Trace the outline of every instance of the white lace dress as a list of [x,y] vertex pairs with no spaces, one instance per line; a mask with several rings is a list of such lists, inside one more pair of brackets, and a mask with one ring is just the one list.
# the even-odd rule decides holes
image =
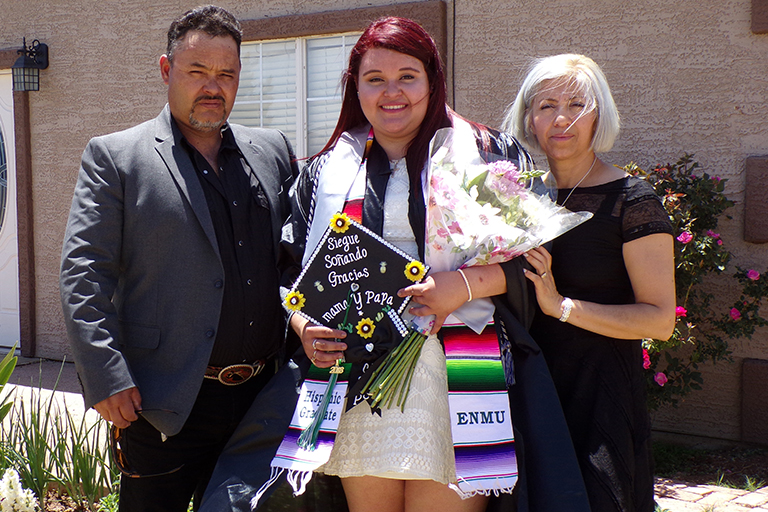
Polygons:
[[[372,476],[400,479],[431,479],[445,484],[456,481],[455,466],[449,414],[446,366],[444,352],[438,339],[431,335],[426,342],[416,366],[404,412],[397,407],[382,410],[382,415],[372,414],[368,403],[361,403],[342,415],[330,460],[318,471],[341,477]],[[413,257],[418,257],[417,245],[408,218],[408,200],[409,184],[405,159],[390,164],[394,169],[388,183],[385,197],[383,231],[384,238]]]

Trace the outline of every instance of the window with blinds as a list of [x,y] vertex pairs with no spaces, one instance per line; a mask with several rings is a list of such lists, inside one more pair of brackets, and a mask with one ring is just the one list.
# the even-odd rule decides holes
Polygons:
[[230,118],[232,122],[253,127],[277,128],[283,131],[292,143],[297,156],[301,158],[315,154],[325,145],[337,122],[341,101],[341,76],[348,62],[349,54],[360,33],[319,37],[306,37],[276,41],[244,42],[241,47],[242,68],[238,93]]

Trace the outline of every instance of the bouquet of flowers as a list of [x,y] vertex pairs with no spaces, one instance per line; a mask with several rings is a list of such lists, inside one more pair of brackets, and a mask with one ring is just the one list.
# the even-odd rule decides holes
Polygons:
[[[592,217],[589,212],[572,212],[554,203],[547,194],[539,195],[530,190],[533,178],[543,175],[542,171],[520,169],[516,163],[497,155],[481,156],[470,127],[464,123],[437,131],[430,145],[430,158],[427,179],[427,203],[425,258],[432,271],[450,271],[471,266],[505,262],[557,237]],[[381,404],[389,407],[395,403],[403,409],[415,365],[424,342],[434,322],[434,317],[417,317],[412,320],[411,331],[371,377],[363,390],[371,399],[373,408]],[[480,334],[492,317],[495,308],[490,299],[475,299],[464,304],[451,315]]]

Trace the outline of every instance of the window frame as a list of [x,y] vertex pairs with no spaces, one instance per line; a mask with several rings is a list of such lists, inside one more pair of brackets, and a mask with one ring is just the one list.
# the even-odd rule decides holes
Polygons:
[[433,38],[444,61],[449,61],[447,42],[447,8],[444,0],[431,0],[422,2],[414,2],[382,6],[332,11],[310,14],[291,15],[241,21],[244,41],[261,41],[292,38],[304,36],[330,35],[351,32],[362,32],[371,21],[384,16],[399,16],[412,19],[420,23]]
[[[243,36],[243,43],[264,42],[292,39],[304,39],[297,50],[297,68],[303,65],[305,55],[298,55],[299,51],[306,52],[306,38],[323,37],[361,33],[370,22],[384,16],[398,16],[413,19],[422,25],[435,41],[444,64],[452,62],[452,56],[448,54],[447,19],[447,6],[443,0],[430,0],[422,2],[413,2],[383,6],[274,17],[241,21]],[[297,104],[303,105],[300,109],[302,119],[297,119],[297,140],[301,140],[294,149],[297,155],[303,155],[306,148],[308,132],[306,67],[297,71],[297,76],[305,76],[297,90]],[[449,94],[448,103],[452,104],[452,70],[444,65],[447,87]]]
[[[351,32],[322,34],[275,39],[262,39],[255,41],[243,41],[243,46],[253,44],[266,45],[272,43],[290,43],[294,48],[295,66],[293,72],[296,79],[296,92],[295,96],[296,112],[294,129],[296,133],[296,141],[292,140],[295,154],[301,158],[308,157],[310,149],[310,102],[309,89],[310,81],[308,75],[309,67],[307,59],[309,52],[309,41],[327,38],[351,37],[358,38],[362,31]],[[259,99],[260,106],[259,119],[259,126],[264,126],[263,108],[265,100]],[[259,65],[263,66],[263,46],[259,47]],[[263,69],[259,69],[257,74],[260,80],[264,79]],[[341,93],[340,85],[341,71],[339,77],[339,85],[334,95],[339,93],[339,100]],[[330,98],[313,98],[310,100],[332,99]],[[241,86],[244,78],[241,75]],[[349,49],[346,45],[350,44],[345,42],[345,47]],[[235,105],[239,104],[236,99]]]

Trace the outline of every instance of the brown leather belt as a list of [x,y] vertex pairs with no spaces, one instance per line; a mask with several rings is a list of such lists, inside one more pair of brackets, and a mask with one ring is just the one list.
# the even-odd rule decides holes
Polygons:
[[224,367],[216,366],[208,366],[205,371],[204,378],[213,380],[217,380],[221,383],[228,386],[233,386],[245,383],[246,381],[262,372],[267,362],[266,360],[259,360],[251,364],[245,363],[229,365]]

